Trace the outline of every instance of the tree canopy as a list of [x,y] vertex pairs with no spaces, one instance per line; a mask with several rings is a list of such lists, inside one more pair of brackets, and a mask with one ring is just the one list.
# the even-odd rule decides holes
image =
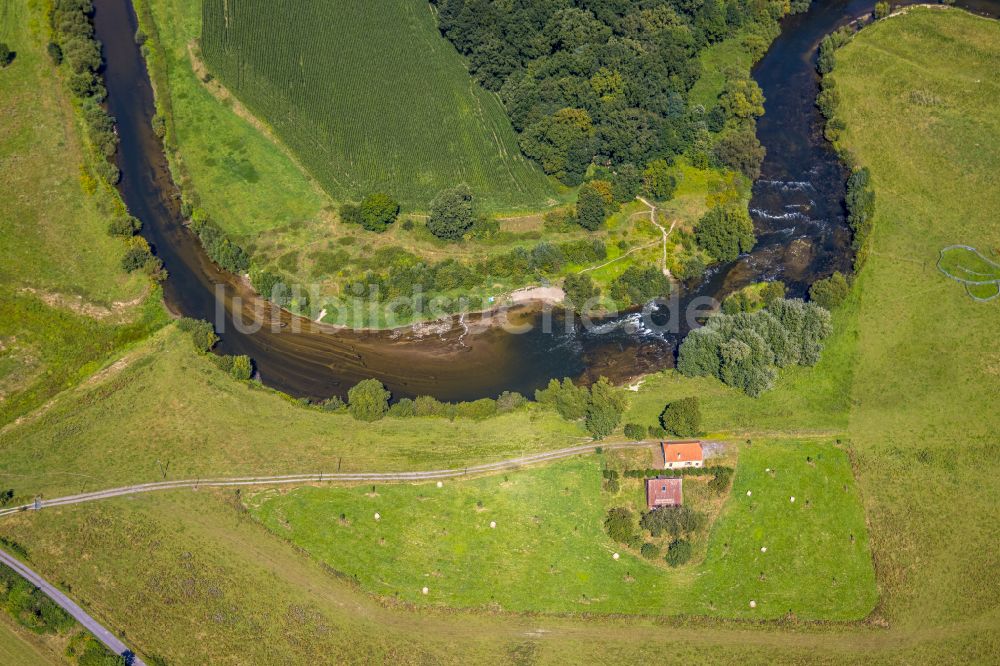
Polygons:
[[715,207],[708,211],[699,221],[696,228],[696,238],[699,245],[718,261],[727,262],[735,260],[741,253],[750,251],[755,243],[753,224],[748,212],[741,207],[733,205]]
[[443,239],[456,240],[461,238],[474,222],[473,196],[468,186],[463,184],[455,187],[442,190],[435,196],[430,205],[430,216],[427,223],[428,229],[436,236]]
[[[777,32],[777,21],[791,6],[784,0],[435,0],[441,31],[469,61],[471,74],[486,88],[500,93],[515,129],[520,133],[522,151],[539,162],[545,171],[568,184],[578,184],[591,161],[618,166],[629,162],[642,168],[656,159],[671,160],[689,147],[706,120],[704,111],[688,104],[689,92],[701,74],[701,50],[739,32],[757,55]],[[762,97],[752,80],[739,80],[727,92],[724,103],[729,114],[742,119],[760,114]]]

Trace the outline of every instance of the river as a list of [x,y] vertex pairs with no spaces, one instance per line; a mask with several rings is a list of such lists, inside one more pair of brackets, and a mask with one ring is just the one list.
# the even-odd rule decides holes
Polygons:
[[[781,33],[753,72],[767,99],[765,115],[758,121],[758,136],[767,150],[760,180],[754,186],[751,208],[759,240],[754,251],[733,263],[712,269],[703,282],[679,297],[678,302],[653,309],[647,318],[637,312],[612,318],[595,326],[567,325],[562,311],[519,310],[509,317],[528,331],[519,333],[483,323],[480,314],[453,318],[416,330],[368,332],[332,329],[275,309],[268,316],[281,324],[243,333],[237,323],[251,320],[255,300],[242,283],[213,264],[181,219],[179,191],[172,181],[161,143],[152,131],[151,120],[155,112],[152,86],[139,48],[133,40],[138,25],[130,0],[96,0],[95,28],[104,48],[109,111],[116,119],[120,143],[117,162],[123,176],[118,187],[130,212],[143,222],[143,233],[170,274],[164,285],[165,304],[176,314],[213,321],[221,334],[218,352],[250,355],[264,384],[300,398],[322,399],[345,391],[359,380],[376,376],[392,391],[395,398],[425,394],[444,400],[467,400],[495,396],[508,389],[529,395],[552,378],[571,377],[590,381],[603,374],[619,382],[670,366],[687,323],[674,323],[695,299],[718,298],[753,281],[783,279],[792,295],[802,296],[814,280],[851,266],[850,237],[843,204],[845,173],[822,136],[821,120],[812,103],[819,89],[814,67],[815,49],[824,35],[874,8],[872,0],[816,1],[808,12],[784,19]],[[974,10],[996,12],[996,0],[971,2]]]

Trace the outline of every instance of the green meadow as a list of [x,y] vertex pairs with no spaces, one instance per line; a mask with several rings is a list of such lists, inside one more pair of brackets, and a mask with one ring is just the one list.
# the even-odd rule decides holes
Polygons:
[[[289,491],[265,491],[250,497],[251,512],[268,528],[377,595],[423,605],[573,613],[675,614],[774,619],[791,613],[802,619],[861,619],[875,606],[875,584],[863,515],[845,452],[827,443],[759,441],[742,450],[733,492],[712,529],[704,562],[670,569],[661,558],[650,562],[612,542],[601,527],[607,508],[620,502],[601,489],[600,456],[552,464],[540,469],[454,482],[349,487],[312,487]],[[689,503],[705,481],[691,478],[684,482]]]
[[[1000,354],[998,302],[978,303],[937,268],[942,247],[964,243],[996,262],[1000,129],[1000,24],[953,10],[913,9],[864,29],[838,53],[835,74],[847,129],[841,145],[871,170],[878,199],[871,256],[856,278],[851,297],[834,314],[835,331],[817,367],[785,370],[775,390],[755,402],[711,380],[686,380],[669,371],[649,376],[631,399],[623,422],[653,423],[666,401],[695,394],[701,398],[705,429],[740,452],[733,487],[705,538],[704,556],[674,571],[624,552],[617,564],[600,522],[611,499],[600,488],[600,457],[595,455],[515,472],[437,484],[304,488],[262,492],[205,490],[156,493],[15,515],[0,522],[0,533],[25,545],[31,566],[66,588],[94,616],[121,632],[144,656],[160,655],[172,663],[253,662],[550,663],[645,660],[664,653],[679,661],[749,663],[992,663],[1000,652],[996,535],[999,511]],[[0,431],[0,486],[51,496],[161,478],[160,465],[169,463],[169,477],[317,471],[321,469],[422,469],[495,459],[587,441],[582,428],[534,407],[495,420],[389,419],[370,425],[302,406],[268,390],[233,382],[169,325],[160,332],[91,363],[96,374],[57,395],[49,405]],[[1,92],[36,48],[18,41],[19,60],[0,74]],[[4,40],[28,39],[13,27],[10,2],[3,4]],[[0,629],[0,652],[24,649]],[[41,314],[31,331],[54,328]]]

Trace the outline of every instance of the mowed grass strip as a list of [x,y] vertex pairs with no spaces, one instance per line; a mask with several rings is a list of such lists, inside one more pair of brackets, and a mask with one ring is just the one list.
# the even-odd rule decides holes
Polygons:
[[733,493],[712,531],[705,562],[674,569],[644,560],[607,538],[602,525],[611,498],[601,490],[600,458],[596,456],[472,480],[409,485],[385,484],[262,492],[249,500],[252,512],[265,526],[356,581],[371,593],[419,604],[575,613],[686,614],[750,618],[778,618],[790,613],[802,619],[863,619],[875,605],[876,590],[862,509],[845,452],[828,443],[758,442],[743,450]]
[[906,14],[873,24],[838,52],[834,75],[841,98],[839,113],[848,127],[843,143],[871,170],[877,198],[873,254],[858,279],[860,293],[858,350],[849,431],[856,450],[859,481],[868,509],[884,600],[881,610],[891,622],[923,631],[930,616],[936,625],[977,620],[996,624],[996,601],[1000,596],[995,526],[1000,523],[1000,450],[996,441],[1000,426],[1000,349],[997,345],[1000,315],[997,302],[979,303],[968,297],[964,287],[937,269],[940,249],[957,243],[975,247],[995,261],[1000,243],[1000,193],[995,180],[1000,168],[1000,112],[1000,23],[955,10],[909,9]]
[[518,209],[543,206],[555,191],[540,169],[520,154],[515,135],[499,99],[476,86],[458,52],[438,33],[430,5],[420,0],[387,0],[375,6],[361,0],[332,3],[316,0],[293,2],[207,0],[204,5],[201,47],[210,69],[252,110],[268,122],[335,199],[358,199],[373,191],[386,191],[408,206],[424,210],[436,191],[465,181],[488,209]]

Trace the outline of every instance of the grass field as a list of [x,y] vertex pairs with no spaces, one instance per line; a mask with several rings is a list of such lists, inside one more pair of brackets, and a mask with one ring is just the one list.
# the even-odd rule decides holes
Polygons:
[[[742,451],[730,503],[712,531],[704,567],[721,558],[743,558],[698,579],[686,604],[723,616],[740,618],[750,593],[775,622],[564,617],[455,611],[375,599],[240,512],[241,497],[203,490],[142,496],[21,515],[0,524],[0,531],[26,544],[40,573],[68,585],[89,611],[125,633],[144,654],[158,653],[179,664],[243,660],[258,663],[341,661],[550,663],[648,660],[651,654],[668,654],[677,660],[749,663],[993,663],[1000,652],[996,539],[1000,364],[995,338],[1000,322],[996,303],[977,303],[935,266],[942,247],[960,242],[990,253],[1000,242],[993,214],[1000,204],[993,182],[997,169],[1000,25],[953,10],[914,10],[867,28],[838,54],[837,78],[848,128],[844,143],[872,172],[878,199],[872,254],[849,301],[836,314],[836,331],[818,367],[784,373],[777,389],[758,402],[735,396],[716,382],[690,382],[668,374],[652,376],[632,399],[628,420],[650,421],[669,398],[702,395],[707,429],[743,433],[754,442]],[[170,328],[128,356],[128,366],[57,398],[51,409],[0,435],[0,483],[58,493],[156,477],[156,457],[168,455],[175,475],[296,464],[295,471],[347,451],[365,464],[429,466],[435,461],[502,454],[504,448],[552,447],[551,433],[568,426],[559,422],[383,422],[370,428],[297,407],[275,395],[233,384]],[[861,567],[834,583],[829,560],[798,561],[786,544],[826,544],[851,552],[823,503],[845,498],[846,456],[820,479],[819,437],[801,437],[785,459],[763,444],[768,430],[838,438],[845,430],[874,558],[879,602],[868,624],[809,624],[781,616],[790,608],[802,618],[832,606],[859,616],[872,601]],[[784,559],[760,581],[760,549],[733,551],[733,544],[762,544],[776,528],[783,537],[766,552]],[[807,543],[799,543],[791,511],[815,512]],[[808,596],[790,600],[777,581],[807,580]],[[466,505],[481,493],[447,484]],[[345,490],[334,491],[360,507],[368,499]],[[440,510],[473,519],[479,514],[443,505]],[[412,498],[415,486],[393,486],[391,491]],[[838,504],[848,522],[860,519],[846,504]],[[813,493],[784,484],[810,480]],[[751,514],[746,489],[762,504]],[[556,466],[520,474],[556,474]],[[776,478],[759,472],[761,465],[778,470]],[[509,445],[506,433],[529,440]]]
[[158,459],[174,479],[237,474],[267,474],[300,471],[395,470],[456,467],[588,442],[583,426],[562,420],[556,413],[533,407],[484,422],[435,418],[386,419],[367,426],[347,415],[306,408],[272,391],[234,382],[207,358],[196,355],[187,336],[170,327],[128,353],[99,376],[59,396],[46,410],[0,433],[0,484],[22,493],[61,494],[162,478]]
[[936,624],[997,620],[998,585],[996,532],[986,526],[998,524],[1000,492],[997,435],[1000,430],[1000,353],[996,344],[1000,315],[996,302],[980,303],[968,298],[963,286],[941,274],[935,266],[941,249],[956,242],[987,250],[1000,247],[1000,232],[995,213],[1000,203],[994,175],[1000,170],[1000,117],[996,105],[1000,95],[1000,23],[954,10],[915,9],[867,28],[838,54],[835,76],[842,99],[840,114],[849,126],[843,143],[872,171],[877,197],[873,255],[859,279],[860,294],[858,352],[849,428],[857,453],[857,469],[870,520],[886,615],[897,623],[918,626],[933,612]]
[[435,191],[465,181],[490,209],[538,208],[554,195],[554,188],[538,167],[521,155],[515,136],[499,99],[476,86],[459,55],[438,33],[430,6],[419,0],[395,0],[381,3],[377,12],[359,0],[337,3],[311,2],[275,5],[271,2],[228,4],[218,0],[204,2],[201,46],[210,69],[254,111],[267,121],[335,198],[358,200],[368,192],[387,191],[409,207],[425,209]]
[[65,663],[58,654],[41,644],[36,644],[37,638],[28,636],[21,630],[14,627],[7,617],[0,617],[0,663],[21,666],[42,666]]
[[[862,511],[845,453],[827,444],[760,442],[744,450],[732,495],[712,531],[705,564],[670,569],[627,552],[602,532],[606,507],[620,503],[601,490],[600,456],[554,464],[544,468],[471,481],[405,485],[360,486],[355,488],[305,488],[288,492],[264,492],[249,499],[253,514],[271,529],[376,594],[418,604],[577,613],[686,614],[775,619],[791,612],[801,619],[860,619],[875,605],[875,588]],[[687,503],[706,511],[698,491],[704,480],[685,480]]]
[[0,7],[0,37],[17,55],[0,76],[0,171],[0,313],[0,425],[40,405],[49,397],[92,373],[100,361],[122,345],[143,337],[164,319],[157,294],[151,297],[147,279],[138,274],[128,275],[119,266],[126,244],[105,234],[110,214],[119,205],[115,195],[99,186],[85,189],[86,156],[71,103],[45,52],[46,41],[37,17],[25,0],[6,0]]

